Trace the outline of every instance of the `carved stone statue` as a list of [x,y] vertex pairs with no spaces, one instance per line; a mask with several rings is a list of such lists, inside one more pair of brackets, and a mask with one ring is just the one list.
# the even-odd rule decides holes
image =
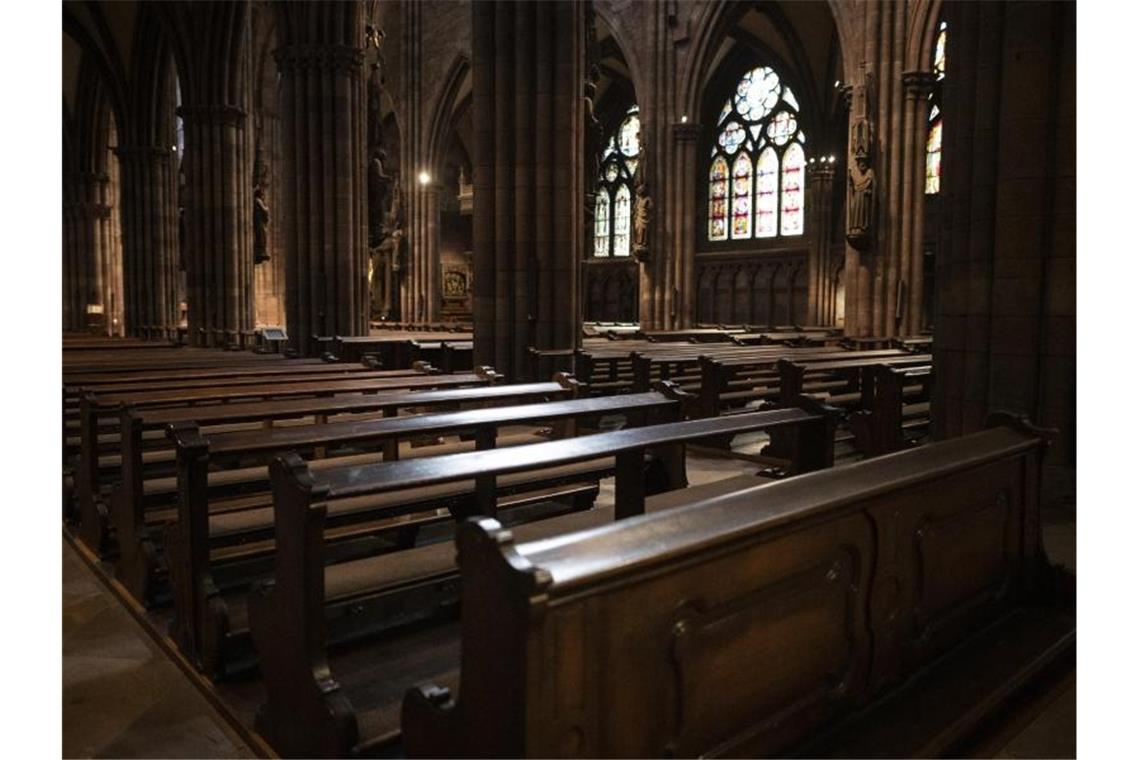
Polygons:
[[648,195],[646,183],[639,167],[637,182],[635,189],[635,199],[633,213],[633,253],[635,258],[640,261],[649,261],[649,235],[653,206],[652,198]]
[[595,109],[597,102],[597,85],[600,78],[600,69],[595,65],[591,65],[584,87],[584,105],[586,126],[585,153],[589,160],[590,171],[586,179],[586,211],[588,219],[592,219],[595,211],[594,200],[600,167],[604,136],[604,127],[597,117]]
[[852,126],[852,146],[853,160],[849,168],[847,202],[847,241],[854,247],[862,249],[868,245],[872,237],[875,215],[875,173],[871,165],[871,148],[870,125],[865,119],[861,119]]
[[265,202],[262,188],[258,186],[254,191],[253,223],[254,229],[254,265],[270,260],[267,247],[268,239],[267,229],[270,218],[269,209]]
[[385,219],[385,209],[390,203],[389,193],[391,184],[391,178],[387,173],[384,165],[387,155],[383,149],[379,149],[374,152],[368,168],[368,215],[369,243],[370,247],[378,246],[384,237]]

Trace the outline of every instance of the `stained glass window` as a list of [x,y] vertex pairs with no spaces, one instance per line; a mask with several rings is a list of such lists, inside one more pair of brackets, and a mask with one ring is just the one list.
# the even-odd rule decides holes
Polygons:
[[740,153],[733,165],[733,180],[732,239],[741,239],[751,237],[752,176],[752,161],[747,153]]
[[640,136],[640,121],[638,108],[635,104],[626,113],[609,138],[606,147],[602,152],[596,191],[593,253],[594,257],[630,256],[630,233],[632,189],[641,151]]
[[942,121],[939,117],[931,124],[928,134],[926,150],[925,194],[935,194],[940,193],[941,164]]
[[777,233],[777,202],[778,198],[777,189],[779,162],[775,149],[770,146],[762,151],[757,164],[757,180],[756,203],[757,208],[756,227],[756,236],[760,238],[775,237]]
[[708,194],[708,240],[712,242],[803,234],[804,207],[805,136],[801,129],[798,100],[792,91],[771,67],[759,66],[745,73],[722,106],[710,154]]
[[603,189],[596,198],[594,226],[595,224],[594,256],[605,256],[609,255],[610,229],[610,200],[608,191]]
[[728,180],[728,165],[724,157],[718,156],[713,162],[710,172],[710,188],[709,193],[710,203],[709,226],[708,236],[710,240],[719,241],[727,239],[727,202]]
[[928,132],[926,150],[925,183],[925,193],[929,195],[939,194],[941,187],[941,162],[943,117],[941,106],[942,85],[945,77],[946,65],[947,23],[943,20],[939,26],[939,30],[934,47],[932,68],[937,78],[929,97]]
[[802,234],[803,230],[804,169],[805,163],[803,148],[797,143],[793,143],[786,151],[782,162],[781,193],[780,234],[785,236]]
[[614,243],[613,256],[628,256],[630,252],[630,191],[628,185],[623,184],[618,188],[615,198],[614,221]]

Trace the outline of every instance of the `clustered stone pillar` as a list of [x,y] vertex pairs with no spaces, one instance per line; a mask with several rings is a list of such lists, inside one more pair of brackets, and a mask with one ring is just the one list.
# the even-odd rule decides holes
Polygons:
[[241,332],[251,329],[253,317],[252,290],[252,195],[248,142],[245,138],[246,114],[243,109],[230,105],[184,105],[179,110],[185,129],[186,221],[186,286],[189,338],[192,345],[218,347],[238,343]]
[[583,5],[566,0],[548,3],[506,2],[472,2],[473,26],[474,189],[474,284],[475,362],[492,365],[510,378],[520,378],[528,369],[527,348],[564,349],[578,345],[579,262],[583,241],[584,164],[582,153],[583,106],[581,96],[585,19]]
[[[915,236],[915,208],[922,205],[921,193],[913,192],[917,169],[914,144],[917,86],[905,83],[902,71],[905,55],[907,6],[902,3],[871,3],[866,6],[866,28],[862,58],[863,66],[853,79],[853,103],[848,124],[853,134],[856,127],[867,129],[871,137],[869,164],[874,174],[872,227],[864,241],[847,249],[845,332],[858,336],[896,336],[921,318],[921,251],[919,255],[918,288],[912,275],[915,245],[921,247],[921,228]],[[849,150],[848,171],[855,171],[855,156]],[[918,315],[909,314],[913,309],[912,299],[918,299]]]
[[175,153],[169,146],[121,146],[116,150],[120,165],[123,239],[123,272],[125,291],[125,319],[130,335],[152,338],[176,338],[179,319],[178,286],[179,269],[178,212]]
[[104,302],[105,281],[103,259],[109,243],[111,210],[106,202],[107,176],[101,173],[81,172],[65,176],[65,184],[70,188],[65,192],[64,213],[64,327],[71,330],[86,330],[89,325],[89,306],[103,308],[105,317],[110,305]]
[[1044,498],[1049,502],[1051,471],[1073,477],[1076,453],[1076,158],[1075,7],[1065,2],[1025,3],[949,3],[945,10],[948,28],[947,73],[943,94],[944,131],[939,241],[936,275],[939,295],[935,313],[935,375],[932,393],[932,428],[937,438],[967,434],[982,427],[989,412],[1004,410],[1028,415],[1035,424],[1061,429],[1046,458]]
[[834,163],[822,160],[808,162],[809,186],[810,237],[807,263],[808,283],[808,297],[807,323],[813,325],[834,324],[834,283],[831,273],[833,268],[830,260],[831,246]]
[[292,347],[307,354],[314,350],[313,336],[356,335],[367,334],[369,305],[366,189],[365,184],[365,111],[362,73],[364,54],[357,41],[347,39],[345,43],[287,44],[275,53],[282,79],[280,108],[285,161],[280,193],[281,207],[274,220],[283,225],[281,240],[286,258],[286,301],[287,329]]
[[928,97],[935,83],[935,74],[925,71],[911,71],[902,75],[906,93],[904,120],[903,151],[903,202],[901,260],[901,278],[905,285],[905,301],[898,306],[900,317],[898,328],[900,334],[911,335],[918,334],[923,327],[923,247],[925,216],[925,161],[927,129]]
[[696,195],[692,189],[695,177],[703,175],[698,168],[697,145],[701,125],[690,123],[673,123],[672,128],[674,165],[670,183],[666,191],[670,209],[672,236],[672,250],[677,251],[675,256],[668,255],[668,249],[662,252],[662,257],[670,261],[671,273],[666,282],[666,300],[670,306],[664,322],[658,326],[668,329],[684,329],[692,326],[696,313],[696,246],[697,232],[694,228]]

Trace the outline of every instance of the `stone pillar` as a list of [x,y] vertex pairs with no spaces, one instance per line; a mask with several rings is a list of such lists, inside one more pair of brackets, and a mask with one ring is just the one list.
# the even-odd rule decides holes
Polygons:
[[696,317],[696,247],[697,231],[695,230],[697,187],[704,175],[698,167],[697,145],[701,130],[699,123],[673,123],[672,133],[675,159],[671,180],[674,189],[669,198],[673,207],[668,212],[672,219],[673,236],[671,250],[662,250],[661,255],[672,262],[673,274],[670,278],[673,292],[668,296],[674,307],[670,327],[680,329],[691,327]]
[[100,206],[97,199],[99,180],[98,175],[86,171],[65,175],[64,212],[64,260],[63,264],[65,328],[73,330],[86,330],[88,326],[87,311],[88,304],[98,302],[99,292],[96,281],[98,269],[97,229],[99,224]]
[[906,94],[904,121],[904,142],[902,242],[901,252],[902,280],[905,284],[906,301],[898,307],[901,314],[898,331],[902,335],[915,335],[922,329],[923,299],[923,249],[925,205],[925,156],[927,129],[928,97],[935,83],[935,74],[925,71],[910,71],[903,75]]
[[474,191],[474,271],[475,363],[492,365],[513,380],[522,377],[528,370],[527,347],[567,349],[578,345],[579,263],[583,248],[583,178],[581,85],[583,81],[584,9],[581,4],[561,0],[549,3],[472,2],[473,25]]
[[178,288],[178,208],[176,174],[176,155],[169,146],[120,146],[117,151],[120,167],[123,254],[124,310],[127,334],[141,336],[145,326],[158,331],[145,337],[175,338],[179,319]]
[[[286,258],[286,301],[287,329],[292,347],[304,353],[312,353],[311,336],[358,335],[367,334],[369,305],[367,274],[368,263],[365,173],[365,109],[363,82],[362,23],[355,30],[343,29],[344,42],[288,43],[275,53],[281,74],[282,141],[285,157],[281,191],[282,207],[273,220],[283,226],[281,240]],[[330,14],[342,4],[332,3]]]
[[439,238],[440,240],[440,195],[443,189],[437,178],[433,176],[427,184],[422,183],[416,177],[412,190],[412,195],[410,227],[412,231],[409,241],[409,276],[411,299],[408,315],[411,320],[418,322],[433,322],[438,320],[441,302]]
[[1044,498],[1048,504],[1073,485],[1076,450],[1076,237],[1076,73],[1075,6],[1067,3],[952,3],[945,6],[948,27],[947,76],[943,84],[944,142],[937,276],[938,298],[935,315],[935,375],[932,393],[932,428],[937,438],[967,434],[983,426],[988,412],[1005,410],[1028,415],[1035,423],[1062,431],[1046,458]]
[[808,290],[807,322],[812,325],[831,324],[831,288],[830,265],[832,205],[834,178],[834,162],[823,158],[809,161],[808,167],[809,183],[810,236],[807,262]]
[[252,193],[250,179],[251,164],[245,132],[248,117],[243,109],[230,105],[191,104],[179,107],[185,130],[186,222],[186,296],[188,312],[189,343],[199,346],[224,346],[239,341],[240,332],[251,328],[253,321],[252,284]]

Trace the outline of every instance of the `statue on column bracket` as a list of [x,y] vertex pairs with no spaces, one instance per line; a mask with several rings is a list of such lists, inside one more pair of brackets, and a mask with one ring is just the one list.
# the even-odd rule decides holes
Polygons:
[[387,152],[382,148],[378,148],[373,151],[372,158],[369,163],[368,174],[368,217],[369,243],[370,247],[375,247],[381,243],[385,233],[385,203],[391,201],[388,197],[391,184],[391,178],[387,173],[385,167]]
[[849,165],[847,204],[847,240],[853,247],[862,250],[868,246],[871,240],[875,215],[875,173],[871,165],[871,126],[865,117],[859,117],[853,125],[851,135],[851,148],[853,159]]
[[253,171],[254,190],[253,197],[254,257],[254,264],[257,265],[269,260],[267,227],[270,219],[269,209],[265,199],[265,189],[268,185],[269,175],[268,166],[263,158],[261,133],[263,128],[259,117],[255,127],[257,135]]
[[254,232],[254,265],[260,264],[270,259],[267,248],[267,229],[270,218],[269,209],[264,199],[264,192],[260,185],[254,189],[254,206],[253,210]]
[[596,114],[597,96],[597,84],[600,79],[600,71],[597,65],[591,65],[584,87],[584,105],[586,128],[584,147],[588,161],[589,170],[585,182],[587,190],[585,196],[585,209],[588,229],[592,227],[592,222],[595,212],[596,185],[600,171],[601,151],[603,146],[604,128]]
[[639,165],[635,181],[635,197],[633,219],[633,229],[634,233],[633,246],[633,255],[639,262],[648,262],[650,258],[649,236],[653,205],[652,199],[649,195],[643,170],[644,162]]

